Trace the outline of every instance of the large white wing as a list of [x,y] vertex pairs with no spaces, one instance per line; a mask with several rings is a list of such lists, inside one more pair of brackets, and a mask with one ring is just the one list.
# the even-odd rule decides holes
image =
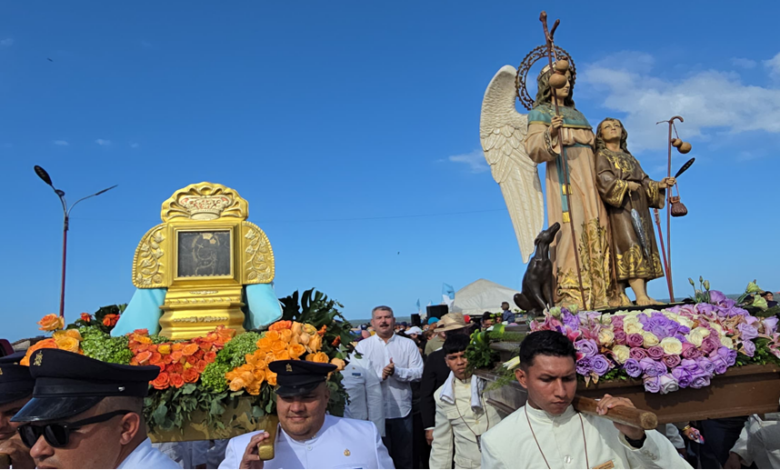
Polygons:
[[526,264],[534,250],[534,239],[543,228],[544,218],[544,205],[542,189],[536,165],[526,153],[523,142],[527,132],[527,115],[519,114],[515,107],[515,76],[517,71],[514,67],[507,65],[500,69],[491,81],[485,93],[482,105],[480,125],[480,137],[485,157],[491,168],[492,175],[501,188],[514,228],[523,260]]

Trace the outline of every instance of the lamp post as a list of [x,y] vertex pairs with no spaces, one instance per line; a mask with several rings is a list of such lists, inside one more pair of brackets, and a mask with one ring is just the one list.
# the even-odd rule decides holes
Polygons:
[[67,235],[69,228],[69,216],[74,207],[80,202],[89,198],[100,195],[118,186],[116,185],[112,186],[80,199],[68,207],[65,197],[65,192],[54,187],[50,175],[41,167],[35,164],[34,169],[36,174],[47,184],[52,188],[59,198],[62,205],[64,218],[63,233],[62,271],[61,294],[59,316],[64,319],[65,286],[66,272],[67,240]]

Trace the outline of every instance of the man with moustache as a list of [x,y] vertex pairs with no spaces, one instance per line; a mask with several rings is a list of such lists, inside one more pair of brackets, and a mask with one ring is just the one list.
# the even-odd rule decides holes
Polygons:
[[386,432],[383,440],[396,467],[406,469],[413,467],[413,437],[412,390],[409,382],[421,380],[424,364],[418,348],[411,339],[394,334],[395,319],[392,309],[386,305],[373,308],[371,324],[376,331],[376,335],[358,343],[356,351],[367,358],[381,380],[381,384],[385,406],[385,420]]
[[[482,436],[482,468],[691,468],[677,452],[669,440],[655,430],[648,431],[597,417],[578,413],[571,405],[577,390],[576,349],[567,337],[555,331],[538,331],[529,334],[520,345],[520,366],[515,372],[516,379],[528,392],[526,405],[515,411]],[[611,396],[607,394],[599,402],[597,407],[599,414],[605,414],[615,406],[635,407],[629,399]]]
[[252,432],[231,439],[227,446],[225,458],[218,468],[225,469],[300,468],[364,468],[393,469],[393,464],[373,422],[331,416],[326,414],[330,393],[326,383],[327,375],[337,369],[336,365],[296,360],[284,360],[271,362],[268,369],[277,374],[277,412],[279,423],[274,449],[274,458],[266,461],[260,460],[257,447],[270,439],[270,434],[264,431]]
[[18,353],[0,358],[0,469],[10,464],[15,469],[20,468],[35,469],[35,464],[30,454],[30,449],[25,446],[17,433],[18,424],[10,421],[13,416],[31,399],[35,380],[31,377],[28,367],[19,365],[19,361],[24,357],[24,353]]
[[155,366],[131,366],[108,363],[59,349],[41,349],[33,353],[30,359],[30,374],[35,380],[32,399],[13,416],[11,422],[20,423],[18,430],[21,441],[27,446],[37,468],[180,469],[176,463],[152,447],[143,417],[143,399],[147,394],[150,382],[156,378],[160,369]]

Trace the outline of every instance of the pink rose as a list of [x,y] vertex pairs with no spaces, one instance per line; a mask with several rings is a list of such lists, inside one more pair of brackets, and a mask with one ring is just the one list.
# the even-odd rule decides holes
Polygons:
[[647,349],[647,353],[648,357],[656,361],[660,361],[664,356],[664,351],[662,347],[658,346],[653,346]]
[[626,342],[628,346],[633,348],[637,347],[641,347],[644,342],[644,339],[642,335],[638,333],[629,334]]
[[627,336],[625,332],[621,329],[616,329],[614,332],[614,340],[616,344],[621,345],[625,345],[627,340]]
[[641,348],[637,347],[635,347],[630,349],[630,358],[637,360],[635,361],[640,361],[645,358],[647,358],[647,354],[645,350]]
[[697,359],[702,357],[702,352],[694,345],[685,341],[682,345],[682,357],[686,359]]
[[676,355],[666,355],[662,358],[662,362],[670,369],[672,369],[676,367],[681,364],[681,360],[680,356]]

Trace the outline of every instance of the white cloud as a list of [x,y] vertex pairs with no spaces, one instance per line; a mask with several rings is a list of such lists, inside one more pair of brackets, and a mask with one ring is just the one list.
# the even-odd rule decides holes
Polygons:
[[111,141],[110,140],[98,139],[95,141],[98,145],[103,146],[107,146],[111,145]]
[[[602,106],[621,117],[629,133],[629,148],[634,152],[650,149],[666,149],[668,126],[654,124],[678,114],[685,118],[685,123],[676,125],[684,141],[695,137],[700,141],[716,138],[720,135],[756,131],[780,133],[780,89],[743,84],[738,74],[713,70],[703,70],[676,80],[663,79],[652,75],[648,64],[652,64],[652,58],[643,53],[635,54],[634,62],[608,59],[583,67],[579,81],[594,90],[593,96],[602,96]],[[776,74],[780,79],[780,53],[765,63],[771,74]]]
[[483,153],[482,150],[476,150],[469,153],[451,156],[447,158],[451,162],[463,163],[469,166],[471,173],[481,173],[489,170],[489,166],[488,166]]
[[134,142],[130,144],[130,147],[133,148],[138,148],[139,146],[140,145],[136,142]]
[[755,60],[744,58],[732,58],[731,61],[732,65],[739,68],[748,69],[752,69],[758,64]]
[[4,47],[8,47],[14,44],[14,39],[12,38],[5,38],[7,39],[0,40],[0,46]]
[[53,145],[62,146],[68,146],[69,144],[67,141],[63,140],[57,140],[53,142],[55,144]]
[[776,80],[780,80],[780,52],[771,59],[763,61],[764,65],[768,68],[771,77]]

